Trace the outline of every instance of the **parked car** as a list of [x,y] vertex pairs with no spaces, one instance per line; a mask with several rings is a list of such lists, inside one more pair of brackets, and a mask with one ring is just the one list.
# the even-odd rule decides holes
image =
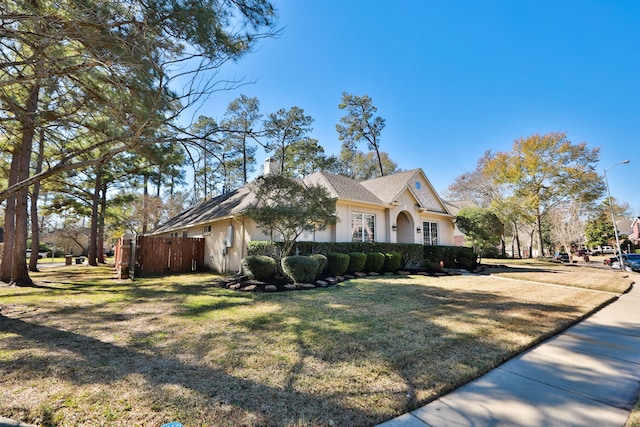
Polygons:
[[570,258],[568,254],[569,253],[561,252],[556,252],[553,257],[554,262],[555,261],[566,262],[570,262]]
[[[636,272],[640,272],[640,254],[622,254],[622,259],[626,270],[628,270]],[[611,267],[615,269],[619,269],[620,267],[618,258],[612,258]]]
[[615,254],[616,252],[613,246],[609,245],[603,245],[601,246],[594,246],[591,250],[591,255],[595,256],[599,255],[610,254]]

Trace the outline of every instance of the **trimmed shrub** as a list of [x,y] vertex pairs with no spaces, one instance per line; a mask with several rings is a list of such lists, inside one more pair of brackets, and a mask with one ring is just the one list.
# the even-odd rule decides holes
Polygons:
[[281,261],[282,270],[284,274],[296,283],[308,283],[313,282],[317,274],[319,265],[318,261],[307,256],[301,256],[290,256],[284,257]]
[[341,275],[345,273],[349,265],[350,259],[349,255],[345,253],[332,252],[327,254],[327,268],[331,274],[336,275]]
[[327,266],[328,261],[327,257],[321,254],[310,254],[309,257],[316,260],[319,264],[318,269],[316,276],[316,277],[322,274],[325,269]]
[[[469,268],[475,265],[477,257],[472,248],[457,246],[452,246],[424,245],[424,259],[438,263],[443,260],[445,268]],[[468,265],[470,262],[472,265]]]
[[385,254],[385,258],[383,267],[383,271],[388,272],[397,272],[401,268],[402,264],[402,255],[398,252],[389,252]]
[[352,252],[348,254],[350,258],[349,264],[347,268],[347,273],[351,274],[356,272],[360,272],[364,271],[364,269],[367,259],[367,254],[360,252]]
[[276,262],[273,258],[261,255],[254,255],[245,257],[241,260],[242,272],[252,279],[263,281],[267,281],[271,280],[275,277],[277,270]]
[[364,269],[368,272],[373,272],[377,273],[381,271],[385,261],[385,255],[380,252],[367,252],[366,255],[366,261]]

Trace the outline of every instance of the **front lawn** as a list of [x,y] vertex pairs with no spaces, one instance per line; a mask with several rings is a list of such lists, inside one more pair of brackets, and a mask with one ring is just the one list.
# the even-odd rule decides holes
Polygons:
[[615,294],[568,286],[542,285],[571,268],[567,285],[588,283],[595,288],[622,292],[632,283],[625,273],[559,265],[528,266],[532,282],[490,275],[435,277],[413,276],[384,276],[347,281],[326,289],[272,293],[254,293],[226,290],[211,286],[213,275],[202,274],[142,279],[132,282],[112,280],[113,270],[80,266],[61,267],[32,275],[40,287],[24,288],[0,286],[0,378],[0,415],[46,425],[107,425],[150,426],[179,420],[186,426],[266,425],[289,426],[371,426],[418,407],[493,368],[505,360],[615,298]]

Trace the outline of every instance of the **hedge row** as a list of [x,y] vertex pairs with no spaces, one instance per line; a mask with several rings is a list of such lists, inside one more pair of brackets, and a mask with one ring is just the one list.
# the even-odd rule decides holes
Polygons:
[[[341,275],[345,273],[368,272],[396,272],[400,266],[401,253],[393,252],[385,254],[378,252],[352,252],[348,254],[337,252],[330,252],[325,256],[321,254],[313,254],[306,256],[300,255],[288,256],[281,259],[281,265],[283,274],[296,283],[308,283],[313,281],[322,274]],[[273,258],[263,255],[251,255],[242,259],[242,269],[244,274],[251,278],[267,282],[276,277],[276,262]]]
[[469,269],[477,267],[477,255],[472,248],[457,246],[449,246],[425,245],[423,248],[423,258],[433,263],[438,263],[442,262],[445,268],[456,268]]
[[[400,265],[396,268],[385,269],[385,271],[395,271],[409,264],[417,265],[423,261],[427,263],[436,265],[442,261],[445,268],[458,268],[471,269],[477,265],[477,254],[473,252],[472,248],[456,246],[449,246],[387,243],[375,242],[371,243],[357,242],[297,242],[294,251],[301,255],[308,255],[316,253],[327,255],[335,252],[348,254],[357,252],[366,253],[378,252],[384,254],[396,252],[400,254]],[[264,255],[277,258],[281,242],[253,241],[248,244],[248,254],[253,255]]]
[[[394,252],[400,253],[401,257],[401,262],[403,266],[410,260],[419,260],[423,259],[423,246],[416,244],[399,244],[375,242],[371,243],[359,242],[297,242],[292,252],[301,255],[309,255],[315,253],[319,253],[326,256],[330,253],[335,252],[345,253],[360,252],[366,253],[373,252],[379,252],[384,254]],[[278,258],[277,254],[280,253],[281,242],[257,241],[251,241],[248,245],[248,255],[264,255]]]

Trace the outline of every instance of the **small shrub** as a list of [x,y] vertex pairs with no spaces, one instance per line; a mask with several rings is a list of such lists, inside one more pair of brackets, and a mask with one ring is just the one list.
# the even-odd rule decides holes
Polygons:
[[321,254],[310,254],[309,257],[316,260],[319,264],[318,269],[316,276],[316,277],[322,274],[325,269],[327,266],[328,261],[327,257]]
[[319,267],[319,262],[311,257],[298,255],[296,256],[292,256],[284,257],[281,261],[282,269],[284,274],[296,283],[309,283],[314,281]]
[[401,253],[397,252],[389,252],[385,254],[385,258],[383,267],[383,271],[388,272],[397,272],[401,268],[402,262],[402,257]]
[[331,252],[327,254],[327,268],[331,274],[336,275],[340,275],[345,273],[349,265],[350,257],[347,253]]
[[367,252],[366,255],[366,261],[364,269],[368,272],[373,272],[377,273],[381,271],[385,261],[385,255],[380,252]]
[[241,260],[242,272],[249,277],[261,281],[267,281],[271,280],[275,277],[277,270],[277,265],[275,260],[270,257],[262,255],[254,255],[245,257]]
[[350,258],[349,264],[347,269],[347,273],[363,272],[367,259],[367,254],[360,252],[352,252],[348,254]]

